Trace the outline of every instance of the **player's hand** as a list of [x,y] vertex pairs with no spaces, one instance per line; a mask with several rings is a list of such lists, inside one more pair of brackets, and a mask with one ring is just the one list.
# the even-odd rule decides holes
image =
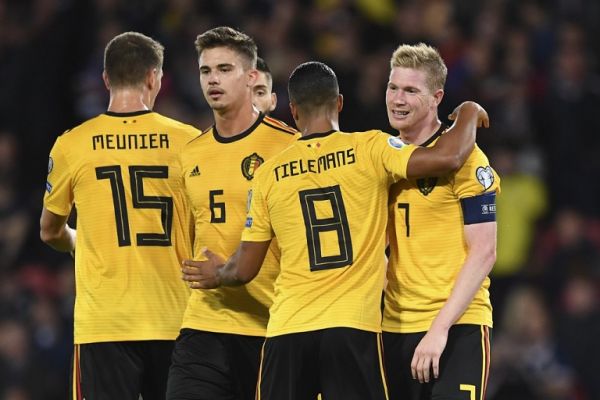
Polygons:
[[441,330],[429,330],[416,347],[411,363],[411,370],[413,379],[418,379],[420,383],[429,382],[431,378],[430,374],[433,369],[433,378],[437,379],[439,376],[439,366],[440,358],[446,346],[448,334],[447,330],[439,329]]
[[452,121],[456,120],[457,115],[460,109],[464,107],[475,107],[477,114],[477,128],[485,127],[483,128],[489,128],[489,117],[486,110],[482,106],[475,102],[471,101],[466,101],[457,106],[453,111],[447,118]]
[[207,259],[203,261],[185,260],[182,261],[182,279],[187,282],[189,287],[193,289],[210,289],[220,287],[220,280],[217,273],[218,269],[224,265],[226,261],[206,248],[202,252]]

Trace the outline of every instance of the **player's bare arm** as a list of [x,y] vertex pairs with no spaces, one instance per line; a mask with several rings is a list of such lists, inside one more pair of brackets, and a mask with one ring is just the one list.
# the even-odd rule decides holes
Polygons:
[[203,261],[184,260],[182,263],[182,279],[189,283],[190,288],[197,289],[210,289],[222,286],[237,286],[245,284],[249,282],[258,274],[270,244],[270,241],[256,242],[252,242],[242,241],[234,255],[227,261],[207,249],[202,252],[207,259]]
[[446,345],[449,329],[460,317],[465,311],[491,270],[496,260],[496,221],[476,224],[465,225],[464,229],[468,250],[467,257],[457,278],[450,296],[432,323],[431,327],[416,348],[411,364],[412,377],[422,382],[430,382],[430,371],[433,370],[433,378],[439,378],[439,362]]
[[454,122],[445,134],[440,137],[434,146],[427,148],[420,147],[413,152],[408,163],[407,172],[408,178],[442,175],[458,170],[464,163],[474,147],[477,127],[489,127],[489,118],[485,109],[475,102],[468,101],[462,103],[447,117]]
[[63,252],[73,252],[75,248],[76,236],[76,230],[69,227],[67,223],[68,216],[64,216],[58,215],[44,208],[43,208],[40,220],[40,236],[41,240],[56,250]]

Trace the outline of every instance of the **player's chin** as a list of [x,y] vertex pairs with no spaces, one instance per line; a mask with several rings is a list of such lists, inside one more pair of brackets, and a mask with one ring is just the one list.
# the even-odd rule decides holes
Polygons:
[[224,102],[220,100],[213,100],[209,98],[208,97],[207,101],[211,109],[216,110],[222,110],[227,108],[227,104]]
[[406,120],[400,120],[393,118],[389,118],[389,123],[392,128],[396,130],[400,130],[406,128],[408,124],[407,124]]

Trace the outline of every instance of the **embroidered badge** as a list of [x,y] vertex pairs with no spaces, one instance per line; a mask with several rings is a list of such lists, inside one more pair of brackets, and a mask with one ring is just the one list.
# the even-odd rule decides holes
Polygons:
[[488,189],[493,185],[494,181],[494,176],[492,168],[489,166],[485,166],[487,167],[478,167],[476,170],[476,177],[478,181],[484,188],[484,191]]
[[254,176],[256,170],[263,162],[264,164],[264,159],[256,153],[254,153],[242,159],[241,167],[242,173],[244,177],[248,180],[252,180]]

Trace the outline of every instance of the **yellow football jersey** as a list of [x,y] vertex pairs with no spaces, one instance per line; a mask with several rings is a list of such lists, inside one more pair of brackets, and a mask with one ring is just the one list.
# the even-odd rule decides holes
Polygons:
[[346,327],[375,332],[381,332],[381,319],[380,304],[385,272],[384,254],[388,191],[391,182],[405,178],[408,160],[415,146],[405,145],[400,140],[380,131],[349,133],[333,131],[304,137],[268,162],[258,171],[252,191],[251,205],[242,237],[243,241],[263,241],[276,238],[281,250],[280,272],[275,283],[275,296],[267,331],[267,337],[334,327]]
[[[386,289],[383,330],[390,332],[406,333],[427,331],[434,319],[449,297],[455,281],[467,255],[467,247],[464,235],[465,222],[461,201],[485,194],[492,194],[499,190],[500,179],[491,167],[484,153],[476,146],[463,166],[455,173],[447,176],[405,180],[394,184],[390,190],[389,225],[390,256],[388,270],[388,285]],[[457,323],[492,326],[492,309],[489,297],[489,278],[486,278],[471,304]],[[484,220],[495,220],[495,202],[484,200],[484,204],[477,204],[478,211]],[[424,145],[432,145],[442,133],[442,129]]]
[[106,112],[59,136],[51,150],[44,205],[50,212],[65,216],[70,214],[73,204],[77,209],[75,330],[75,344],[112,341],[147,340],[174,340],[178,334],[189,291],[181,279],[180,260],[191,255],[191,215],[185,200],[177,156],[184,144],[201,133],[192,127],[149,111],[130,113]]
[[[202,259],[201,249],[205,247],[227,259],[233,254],[239,244],[247,210],[248,193],[257,168],[267,160],[287,147],[299,137],[298,132],[282,122],[261,114],[253,126],[244,132],[231,138],[220,137],[214,126],[185,147],[181,154],[181,161],[186,191],[195,221],[194,253],[197,260]],[[209,290],[193,290],[184,316],[183,327],[212,332],[257,336],[264,336],[273,295],[273,284],[279,268],[279,250],[274,242],[270,248],[259,275],[249,285]]]

